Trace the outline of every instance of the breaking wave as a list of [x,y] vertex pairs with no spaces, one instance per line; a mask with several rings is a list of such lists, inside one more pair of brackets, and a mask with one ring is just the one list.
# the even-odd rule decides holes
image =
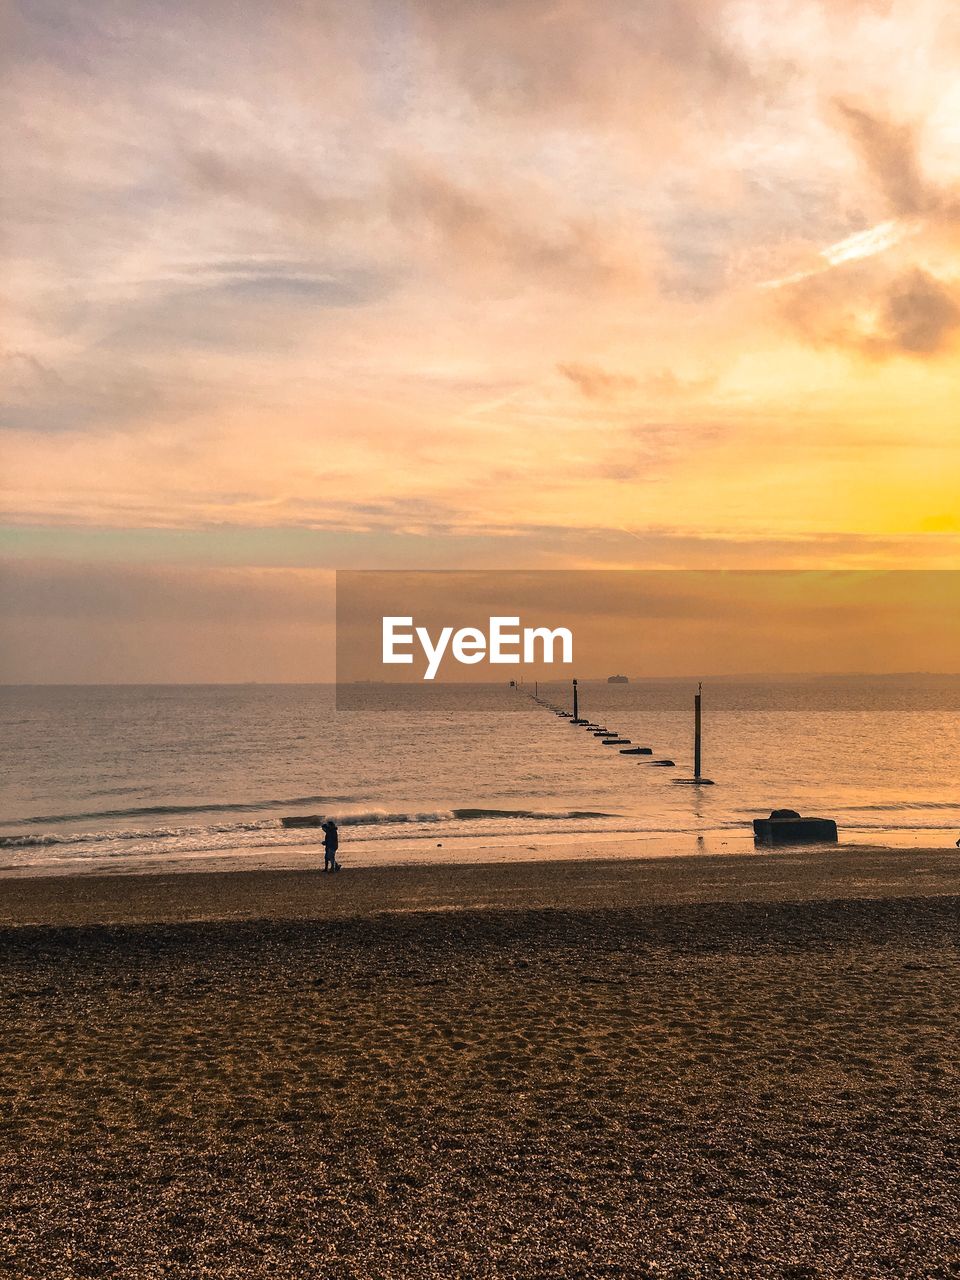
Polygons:
[[[0,835],[0,848],[37,848],[64,845],[94,845],[124,841],[152,842],[198,837],[220,836],[250,832],[274,831],[300,840],[314,828],[309,825],[299,825],[286,831],[278,818],[265,818],[258,821],[214,824],[206,826],[177,826],[66,833],[33,833]],[[540,811],[527,809],[456,808],[409,812],[388,812],[380,810],[340,814],[333,810],[323,815],[332,817],[342,826],[354,827],[492,820],[554,821],[600,819],[618,816],[604,812],[581,810]],[[186,813],[215,811],[231,811],[315,802],[323,797],[309,797],[304,800],[245,806],[170,806],[129,811],[138,815],[149,813]],[[29,820],[37,824],[48,820],[38,818]],[[114,815],[98,814],[91,817],[105,817]]]
[[227,803],[206,803],[183,805],[161,805],[126,808],[116,808],[59,814],[34,816],[22,819],[8,820],[8,825],[54,825],[71,822],[95,820],[99,818],[133,818],[157,816],[171,816],[210,813],[252,812],[294,807],[298,805],[352,802],[357,797],[346,795],[312,795],[312,796]]

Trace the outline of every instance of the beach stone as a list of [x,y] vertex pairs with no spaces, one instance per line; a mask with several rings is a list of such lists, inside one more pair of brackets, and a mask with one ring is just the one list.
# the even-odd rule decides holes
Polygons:
[[[957,1275],[956,1223],[960,1218],[960,1009],[959,887],[946,876],[953,850],[914,860],[834,851],[828,900],[822,899],[822,854],[584,866],[423,869],[344,879],[345,904],[317,891],[319,877],[180,877],[187,920],[142,920],[143,886],[115,886],[133,921],[108,923],[108,885],[85,887],[83,924],[74,888],[69,919],[46,927],[18,924],[0,931],[0,1008],[4,1030],[0,1159],[0,1274],[16,1280],[67,1280],[106,1274],[125,1280],[376,1280],[601,1280],[650,1276],[781,1280],[788,1274],[852,1280],[929,1280]],[[5,902],[22,901],[21,920],[53,915],[61,887],[9,883]]]

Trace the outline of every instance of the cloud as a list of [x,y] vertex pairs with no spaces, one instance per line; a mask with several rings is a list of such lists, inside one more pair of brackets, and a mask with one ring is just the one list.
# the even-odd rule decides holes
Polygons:
[[637,485],[663,484],[666,477],[694,451],[702,454],[722,438],[722,430],[717,423],[653,421],[644,421],[631,425],[611,443],[610,448],[594,460],[591,471],[602,479],[633,483]]
[[678,375],[675,371],[669,368],[664,368],[647,376],[643,381],[643,388],[651,393],[666,397],[679,397],[702,394],[711,390],[717,385],[718,377],[712,374],[691,377]]
[[388,182],[386,205],[388,214],[408,244],[419,246],[421,259],[439,251],[448,272],[452,268],[482,282],[484,278],[496,280],[499,273],[519,283],[531,281],[551,289],[559,284],[593,291],[623,281],[638,284],[642,276],[642,256],[622,252],[601,215],[575,216],[558,209],[548,212],[536,183],[520,178],[507,190],[487,174],[472,182],[456,178],[434,165],[410,156],[395,160]]
[[344,221],[363,214],[363,204],[358,199],[321,193],[307,175],[294,169],[278,157],[259,154],[231,157],[208,148],[196,149],[186,146],[182,153],[185,179],[206,194],[242,200],[282,216],[291,217],[318,231],[342,225]]
[[608,370],[599,365],[585,364],[575,361],[561,361],[556,371],[569,381],[588,401],[634,401],[641,396],[662,399],[675,399],[690,396],[702,396],[717,386],[717,375],[690,376],[682,375],[667,367],[639,376]]
[[[960,228],[960,176],[955,169],[946,180],[926,175],[922,161],[924,132],[914,121],[898,122],[887,116],[841,101],[837,109],[875,186],[896,216],[893,220],[863,233],[864,237],[882,241],[876,247],[881,251],[919,233],[927,233],[926,241],[933,244],[944,231],[951,240]],[[832,249],[842,262],[847,255],[842,251],[851,249],[854,256],[861,256],[857,236]],[[867,252],[874,252],[874,246],[867,244]]]
[[[789,293],[780,310],[797,331],[816,345],[840,347],[878,360],[905,355],[928,360],[952,349],[960,321],[960,296],[955,280],[942,267],[939,273],[923,261],[923,249],[929,257],[939,232],[960,225],[960,203],[956,190],[933,183],[923,175],[917,128],[842,100],[833,105],[845,131],[852,139],[872,184],[895,217],[871,228],[853,234],[819,252],[822,263],[764,283],[764,287]],[[910,262],[911,241],[919,251]],[[885,255],[894,259],[889,265],[882,261]]]
[[582,121],[622,129],[634,111],[669,96],[681,103],[709,95],[719,109],[726,99],[756,88],[757,75],[724,22],[725,5],[717,0],[644,0],[640,5],[617,0],[599,9],[587,0],[499,0],[481,6],[466,0],[414,0],[416,30],[435,54],[438,67],[482,109],[504,117],[552,116],[564,121]]
[[940,220],[953,212],[950,199],[922,177],[919,158],[917,130],[912,123],[898,123],[846,101],[836,100],[831,106],[845,133],[851,138],[873,184],[895,216],[875,225],[854,232],[818,250],[819,261],[783,276],[762,282],[761,288],[774,290],[798,284],[837,267],[885,253],[924,230],[932,218]]
[[292,262],[274,270],[267,264],[234,273],[226,271],[218,279],[148,292],[114,314],[114,324],[98,338],[98,346],[116,356],[154,351],[202,355],[206,351],[237,354],[252,353],[261,358],[304,351],[326,327],[340,323],[343,311],[374,306],[391,294],[395,283],[391,274],[340,263],[325,271],[319,262],[299,271]]
[[549,287],[574,281],[582,288],[606,287],[619,280],[635,284],[642,278],[643,258],[636,245],[623,246],[602,214],[578,215],[556,208],[549,210],[543,189],[531,175],[506,185],[488,166],[408,152],[393,152],[367,181],[361,195],[330,195],[318,189],[320,178],[294,168],[291,158],[260,153],[233,156],[187,148],[183,155],[185,176],[200,195],[239,201],[278,220],[291,219],[318,244],[370,237],[360,257],[376,259],[385,245],[407,255],[407,277],[416,269],[434,275],[455,272],[460,280],[501,293],[505,282],[537,282]]
[[[941,38],[949,1],[772,5],[756,0],[421,0],[254,4],[252,0],[38,1],[17,6],[0,101],[0,143],[8,176],[3,205],[4,299],[17,356],[6,364],[5,502],[13,520],[74,529],[238,530],[277,526],[375,540],[378,555],[432,562],[495,531],[498,555],[511,555],[537,529],[536,556],[603,558],[605,530],[692,527],[718,539],[820,530],[828,558],[837,506],[825,495],[842,490],[844,530],[912,528],[948,509],[956,427],[945,366],[956,339],[956,49]],[[615,554],[706,558],[703,544],[643,544],[630,534]],[[760,295],[755,280],[802,276]]]
[[960,296],[956,286],[916,267],[879,276],[865,272],[813,277],[791,290],[783,303],[782,314],[793,329],[816,346],[832,346],[879,361],[897,356],[932,359],[952,349],[960,327]]
[[844,264],[876,256],[896,246],[921,228],[917,222],[907,222],[893,219],[846,237],[840,241],[819,250],[818,256],[821,261],[812,267],[802,268],[783,277],[762,282],[760,288],[767,290],[779,289],[802,282]]
[[867,168],[896,216],[913,217],[928,211],[937,201],[921,174],[918,153],[916,130],[912,124],[895,122],[851,103],[837,100],[835,108]]
[[610,373],[597,366],[570,362],[557,364],[557,369],[567,379],[587,398],[604,400],[617,398],[624,393],[636,390],[639,384],[637,379],[629,375]]
[[864,337],[864,347],[870,354],[884,354],[891,351],[918,356],[935,355],[949,348],[960,326],[960,302],[956,291],[918,268],[895,281],[884,298],[875,333]]
[[589,400],[610,401],[634,398],[640,393],[667,399],[701,394],[712,389],[718,383],[715,375],[689,377],[680,375],[671,368],[666,367],[639,377],[619,372],[611,372],[596,364],[573,362],[561,362],[556,366],[558,372],[571,383]]
[[0,387],[0,429],[18,432],[58,433],[149,420],[154,421],[181,417],[210,403],[211,389],[183,370],[173,385],[163,372],[133,360],[118,365],[115,348],[108,357],[93,365],[88,361],[63,365],[59,370],[27,353],[13,351],[0,356]]

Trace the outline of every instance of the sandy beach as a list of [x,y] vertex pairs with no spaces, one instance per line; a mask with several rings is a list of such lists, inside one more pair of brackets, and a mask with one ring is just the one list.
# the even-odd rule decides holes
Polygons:
[[960,1275],[960,925],[960,855],[954,850],[839,850],[739,857],[353,870],[333,878],[304,872],[4,880],[0,900],[4,1041],[0,1229],[0,1273],[14,1277],[475,1277],[947,1277]]

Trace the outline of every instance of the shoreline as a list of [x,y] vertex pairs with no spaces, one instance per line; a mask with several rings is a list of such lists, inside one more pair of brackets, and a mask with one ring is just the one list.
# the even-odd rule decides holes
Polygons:
[[[347,866],[352,870],[511,864],[518,860],[566,861],[649,860],[680,858],[759,856],[751,831],[740,827],[704,831],[566,830],[483,833],[441,831],[364,839],[351,829],[349,843],[340,845]],[[322,845],[301,836],[288,842],[228,844],[216,849],[137,851],[135,847],[104,853],[96,851],[57,858],[54,845],[37,861],[10,860],[18,846],[0,847],[0,886],[9,879],[157,875],[295,870],[307,873],[322,862]],[[847,828],[839,845],[824,846],[824,852],[868,850],[918,854],[956,849],[953,827],[899,829],[892,832]]]
[[9,876],[0,881],[0,927],[221,921],[267,919],[288,921],[374,916],[379,914],[493,909],[538,909],[629,908],[655,904],[837,900],[946,896],[960,893],[960,850],[831,846],[758,852],[628,858],[534,859],[491,862],[349,867],[335,876],[324,875],[316,864],[310,869],[245,868],[145,874]]

